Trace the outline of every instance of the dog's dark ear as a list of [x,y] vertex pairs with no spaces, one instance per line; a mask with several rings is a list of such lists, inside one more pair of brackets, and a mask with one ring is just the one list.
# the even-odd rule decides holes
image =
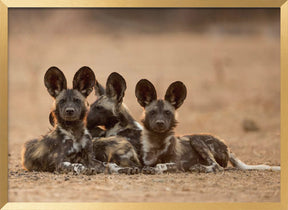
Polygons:
[[135,94],[137,98],[138,103],[143,107],[145,107],[151,103],[153,101],[157,99],[157,94],[155,88],[151,82],[146,79],[142,79],[137,83],[135,91]]
[[65,77],[62,71],[56,67],[50,67],[45,74],[44,79],[44,83],[49,93],[52,97],[56,98],[63,89],[67,89],[67,82]]
[[54,127],[55,123],[53,114],[51,111],[49,115],[49,120],[50,124]]
[[126,83],[123,77],[119,74],[115,72],[114,72],[109,75],[109,76],[106,83],[106,95],[114,100],[116,100],[117,103],[122,103],[126,88]]
[[97,97],[98,98],[103,95],[104,95],[105,91],[104,87],[99,83],[98,82],[97,80],[96,83],[94,87],[95,91],[95,94]]
[[85,66],[83,67],[82,67],[75,73],[73,81],[73,89],[77,89],[83,96],[87,97],[93,90],[96,80],[94,73],[89,67]]
[[187,90],[185,86],[182,82],[178,81],[177,81],[173,83],[168,87],[168,88],[165,95],[165,100],[171,103],[172,107],[173,105],[175,109],[179,108],[183,103],[185,99],[187,94]]

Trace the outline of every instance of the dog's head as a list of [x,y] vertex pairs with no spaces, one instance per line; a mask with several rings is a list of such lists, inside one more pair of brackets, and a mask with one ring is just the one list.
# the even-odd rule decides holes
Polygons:
[[157,94],[155,88],[151,82],[145,79],[142,79],[137,83],[135,93],[138,102],[144,109],[144,116],[143,123],[146,129],[158,133],[164,133],[170,131],[176,125],[175,112],[183,103],[187,95],[187,91],[185,86],[182,82],[178,81],[171,84],[168,88],[166,92],[164,100],[157,99]]
[[92,92],[96,80],[93,71],[88,67],[84,66],[78,70],[74,76],[72,89],[67,89],[67,82],[63,72],[56,67],[52,67],[48,69],[44,77],[44,83],[49,93],[55,100],[54,107],[52,113],[49,117],[50,123],[54,125],[54,117],[58,121],[64,121],[69,122],[81,120],[82,121],[86,116],[88,109],[88,103],[86,100],[87,96]]
[[96,126],[106,126],[106,128],[112,127],[116,123],[118,122],[118,118],[119,114],[126,88],[126,83],[124,79],[120,74],[114,72],[109,75],[107,80],[105,89],[98,83],[96,83],[95,88],[95,93],[98,99],[91,105],[90,110],[88,114],[87,121],[87,128],[90,129],[94,128]]

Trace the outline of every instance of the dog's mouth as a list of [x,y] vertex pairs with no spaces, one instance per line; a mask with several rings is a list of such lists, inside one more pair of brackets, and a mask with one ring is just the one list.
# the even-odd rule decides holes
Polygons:
[[63,118],[65,121],[74,121],[78,120],[78,116],[74,115],[73,116],[69,115],[64,115]]
[[159,127],[157,126],[152,128],[154,132],[159,133],[163,133],[167,131],[166,127]]

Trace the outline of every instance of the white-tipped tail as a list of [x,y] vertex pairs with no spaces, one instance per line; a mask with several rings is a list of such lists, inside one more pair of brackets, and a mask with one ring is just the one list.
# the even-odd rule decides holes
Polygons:
[[229,159],[232,165],[237,168],[241,170],[265,170],[276,171],[280,171],[281,169],[281,167],[279,166],[260,165],[248,165],[246,164],[236,157],[234,153],[230,152],[229,155]]

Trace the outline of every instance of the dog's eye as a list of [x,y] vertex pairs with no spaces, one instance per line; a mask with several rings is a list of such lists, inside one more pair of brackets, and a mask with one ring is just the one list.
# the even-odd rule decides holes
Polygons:
[[165,114],[168,116],[170,116],[171,112],[167,110],[166,109]]
[[94,108],[98,111],[102,110],[104,108],[101,106],[97,106]]
[[59,102],[59,104],[63,104],[67,101],[65,99],[61,99]]
[[74,101],[76,103],[81,103],[81,100],[77,98],[75,98]]
[[152,110],[150,113],[151,116],[154,116],[156,113],[156,111]]

